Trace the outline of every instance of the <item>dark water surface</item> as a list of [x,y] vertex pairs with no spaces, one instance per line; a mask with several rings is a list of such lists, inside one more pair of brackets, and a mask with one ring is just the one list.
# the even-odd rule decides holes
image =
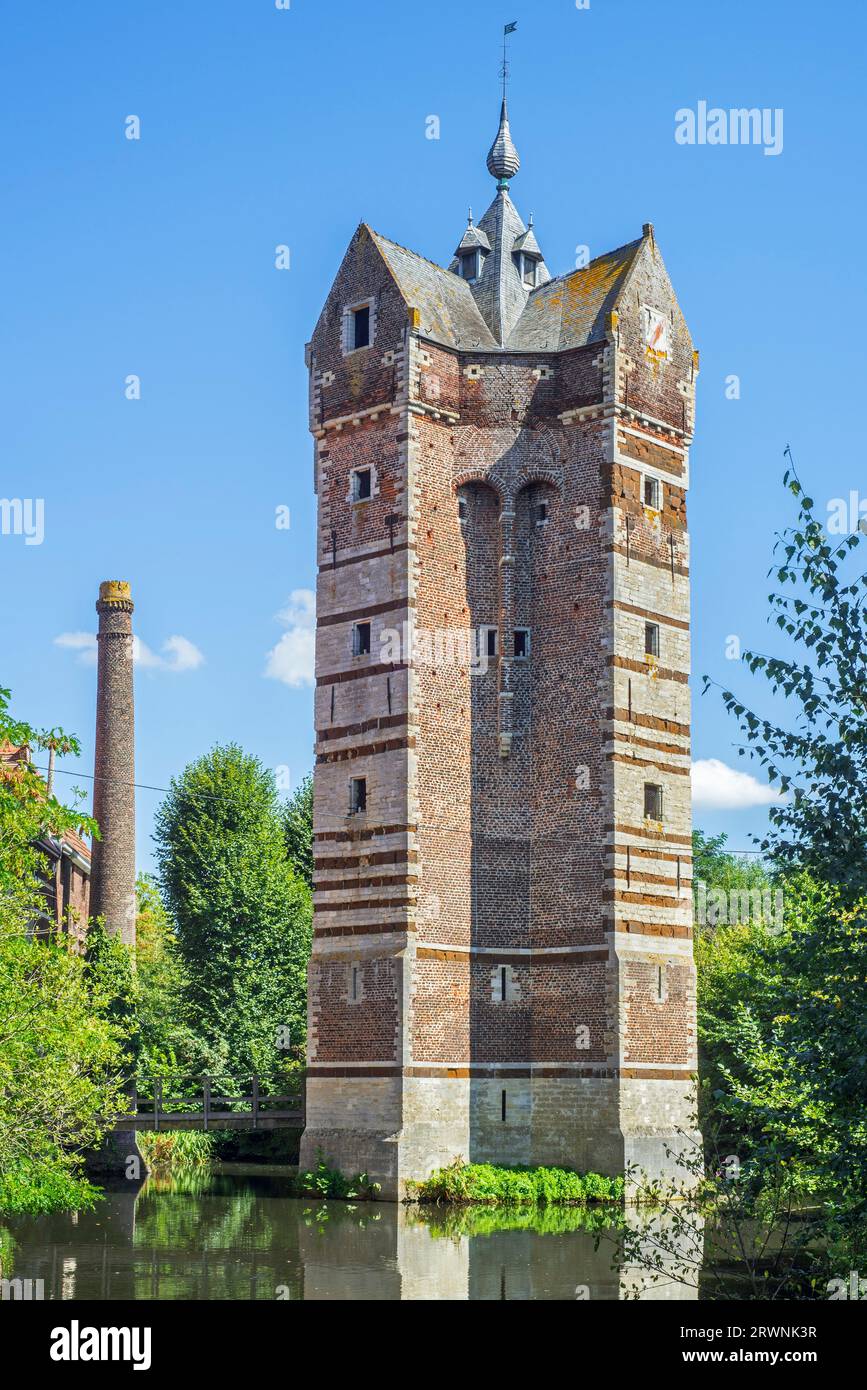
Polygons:
[[371,1203],[319,1202],[289,1196],[287,1178],[248,1172],[231,1174],[206,1172],[161,1179],[152,1176],[136,1194],[126,1190],[110,1192],[94,1211],[3,1220],[14,1242],[10,1277],[43,1281],[45,1299],[324,1300],[480,1299],[487,1300],[616,1299],[626,1297],[690,1299],[696,1291],[665,1277],[654,1282],[622,1265],[615,1216],[576,1209],[442,1209]]

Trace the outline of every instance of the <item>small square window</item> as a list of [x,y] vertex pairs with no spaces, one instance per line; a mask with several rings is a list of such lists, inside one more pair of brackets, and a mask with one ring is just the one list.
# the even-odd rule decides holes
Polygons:
[[370,654],[371,648],[371,626],[370,622],[362,622],[355,625],[353,629],[353,655],[363,655]]
[[660,503],[661,485],[657,479],[649,477],[645,477],[644,482],[644,505],[651,509],[660,510]]
[[516,660],[528,660],[530,653],[530,634],[529,629],[520,628],[516,628],[514,634],[514,655]]
[[655,657],[659,657],[660,647],[660,630],[658,624],[650,623],[645,624],[645,654]]
[[458,502],[458,514],[460,522],[466,522],[468,515],[468,503],[466,497],[459,497]]
[[484,629],[485,654],[489,657],[495,657],[497,654],[497,645],[498,631],[496,627],[489,626]]
[[350,785],[350,810],[352,814],[359,814],[365,812],[367,807],[367,790],[365,778],[352,778]]
[[371,468],[363,468],[352,471],[352,486],[351,493],[353,501],[369,500],[371,496],[372,482]]
[[644,788],[644,814],[646,818],[660,823],[663,818],[663,789],[660,785],[645,783]]
[[365,305],[353,311],[351,323],[352,333],[351,348],[356,349],[367,347],[370,342],[370,305]]

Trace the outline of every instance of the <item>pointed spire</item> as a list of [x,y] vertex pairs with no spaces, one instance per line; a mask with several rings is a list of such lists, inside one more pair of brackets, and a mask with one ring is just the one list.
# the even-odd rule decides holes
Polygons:
[[515,176],[520,168],[520,159],[510,133],[507,105],[505,95],[502,102],[499,129],[487,157],[487,169],[498,180],[497,187],[501,190],[507,190],[511,179]]

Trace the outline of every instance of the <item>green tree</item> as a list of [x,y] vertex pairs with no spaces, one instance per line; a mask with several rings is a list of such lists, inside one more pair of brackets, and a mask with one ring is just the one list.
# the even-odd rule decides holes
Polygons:
[[[123,1046],[125,1030],[111,1014],[114,1001],[104,979],[77,954],[69,937],[35,937],[33,927],[43,914],[46,861],[37,841],[73,828],[80,833],[96,833],[93,822],[48,794],[36,769],[22,762],[0,764],[0,1210],[47,1210],[92,1201],[95,1192],[80,1176],[83,1151],[97,1145],[125,1105],[120,1084],[127,1063]],[[0,743],[35,746],[46,736],[8,714],[9,691],[0,690]],[[50,736],[77,753],[77,742],[54,729]]]
[[287,854],[295,873],[305,881],[312,891],[313,881],[313,778],[309,773],[283,807],[283,828]]
[[139,874],[136,885],[137,910],[136,925],[136,969],[134,981],[135,1014],[140,1038],[137,1065],[138,1082],[147,1090],[153,1079],[158,1078],[185,1094],[207,1068],[197,1039],[191,1025],[188,999],[189,977],[180,951],[174,926],[163,902],[158,885],[150,875]]
[[155,834],[161,885],[176,928],[178,947],[186,972],[190,1024],[200,1044],[208,1072],[228,1084],[243,1084],[256,1071],[266,1087],[278,1088],[288,1060],[301,1055],[306,1027],[306,967],[311,941],[311,894],[288,861],[273,775],[235,744],[216,748],[184,769],[157,812]]
[[[700,1117],[705,1131],[718,1122],[718,1103],[727,1085],[727,1075],[738,1071],[742,1010],[747,1006],[769,1022],[774,1007],[768,996],[766,976],[760,965],[762,951],[774,947],[779,924],[759,911],[743,918],[739,910],[742,900],[765,900],[772,883],[761,861],[746,861],[725,850],[726,834],[708,837],[700,830],[693,831],[693,870],[695,909],[695,955],[697,972],[700,1100]],[[717,912],[720,899],[735,910]]]
[[730,690],[723,690],[723,700],[746,738],[739,751],[763,764],[771,781],[790,797],[769,809],[770,828],[760,846],[781,867],[800,866],[837,887],[852,902],[867,893],[867,582],[867,573],[854,573],[855,552],[865,537],[860,530],[832,540],[815,514],[815,505],[792,470],[783,479],[798,502],[798,522],[784,531],[774,547],[778,560],[772,571],[779,587],[769,594],[770,621],[786,634],[797,650],[789,657],[770,656],[750,650],[742,658],[752,673],[766,677],[774,693],[782,692],[794,709],[788,728],[760,716]]

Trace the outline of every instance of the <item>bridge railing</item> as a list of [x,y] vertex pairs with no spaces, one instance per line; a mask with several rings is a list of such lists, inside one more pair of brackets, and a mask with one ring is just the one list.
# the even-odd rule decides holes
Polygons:
[[214,1078],[203,1076],[195,1094],[176,1096],[166,1093],[163,1077],[153,1077],[149,1086],[141,1083],[132,1084],[128,1092],[130,1100],[129,1113],[118,1118],[117,1125],[147,1118],[156,1132],[163,1125],[182,1119],[187,1122],[201,1114],[202,1129],[221,1128],[220,1121],[231,1120],[236,1127],[240,1116],[249,1116],[250,1128],[256,1130],[263,1119],[267,1121],[296,1119],[303,1124],[305,1116],[305,1077],[299,1072],[292,1080],[292,1089],[283,1094],[262,1091],[258,1075],[252,1075],[249,1093],[239,1095],[216,1093]]

